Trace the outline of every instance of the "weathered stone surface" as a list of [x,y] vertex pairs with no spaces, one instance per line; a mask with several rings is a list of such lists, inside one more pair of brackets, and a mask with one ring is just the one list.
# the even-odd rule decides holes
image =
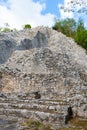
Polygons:
[[0,64],[1,64],[7,61],[8,59],[11,55],[16,45],[16,44],[15,40],[10,38],[10,37],[5,36],[4,34],[0,34]]
[[31,39],[26,39],[26,38],[23,40],[22,40],[20,45],[19,46],[20,49],[25,50],[36,48],[38,48],[45,47],[47,43],[47,39],[45,35],[39,31],[38,31],[36,35],[33,39],[29,40]]
[[[7,111],[5,112],[11,113],[9,106],[14,109],[12,111],[14,115],[17,115],[25,117],[33,117],[37,119],[36,113],[39,113],[39,117],[42,118],[41,117],[45,118],[46,111],[47,113],[51,113],[49,117],[50,122],[53,116],[57,122],[57,118],[59,119],[60,116],[63,121],[62,114],[64,118],[67,113],[68,106],[71,106],[75,116],[76,115],[77,115],[84,118],[87,118],[87,55],[84,49],[83,49],[76,44],[72,39],[67,37],[62,34],[51,29],[46,27],[38,27],[36,28],[17,32],[12,32],[5,34],[0,34],[0,88],[1,92],[7,97],[7,100],[2,100],[8,103],[10,102],[10,99],[15,99],[14,103],[16,103],[16,98],[18,98],[20,103],[21,102],[22,102],[22,103],[19,108],[18,101],[17,104],[10,105],[10,104],[5,106],[1,103],[2,109],[0,113],[4,112],[4,108],[8,107]],[[40,98],[36,99],[34,93],[39,91],[40,95]],[[23,104],[24,103],[31,103],[27,101],[30,100],[33,104],[29,105]],[[60,115],[59,117],[55,118],[56,113]],[[45,99],[44,102],[39,100],[41,99]],[[19,109],[25,109],[23,112]],[[39,111],[35,113],[35,109]],[[36,105],[38,104],[38,102],[43,104]],[[34,101],[30,99],[35,99],[35,103]],[[20,100],[24,99],[23,100],[23,102]],[[32,110],[34,111],[29,111]],[[53,115],[51,114],[54,113]]]

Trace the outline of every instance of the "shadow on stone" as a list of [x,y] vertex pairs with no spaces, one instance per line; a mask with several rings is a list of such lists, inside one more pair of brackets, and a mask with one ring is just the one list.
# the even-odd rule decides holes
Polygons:
[[41,97],[41,95],[38,90],[37,92],[32,93],[36,96],[33,98],[37,99],[40,99]]
[[65,117],[65,124],[69,124],[68,123],[73,117],[73,113],[71,105],[69,108],[68,106],[67,115]]
[[16,45],[15,41],[12,39],[9,40],[9,38],[4,39],[0,40],[0,64],[2,64],[6,62],[13,52]]
[[33,39],[30,39],[26,38],[22,40],[19,46],[17,46],[17,49],[20,50],[27,50],[35,48],[38,48],[45,47],[47,43],[47,39],[44,34],[39,31],[38,31],[36,35]]
[[6,98],[8,97],[1,92],[0,93],[0,98]]

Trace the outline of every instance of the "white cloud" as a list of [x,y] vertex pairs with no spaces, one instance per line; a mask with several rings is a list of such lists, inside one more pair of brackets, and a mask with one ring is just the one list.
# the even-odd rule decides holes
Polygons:
[[0,5],[0,23],[1,27],[4,23],[8,23],[12,28],[16,28],[15,27],[20,29],[22,25],[29,23],[30,24],[34,27],[40,25],[48,26],[52,26],[52,25],[54,21],[54,17],[55,17],[54,15],[50,13],[46,14],[45,15],[41,14],[43,10],[47,9],[46,8],[46,4],[44,3],[40,4],[42,3],[36,2],[36,3],[32,1],[34,0],[8,0],[7,6],[8,4],[9,6],[9,8],[6,7],[6,5]]

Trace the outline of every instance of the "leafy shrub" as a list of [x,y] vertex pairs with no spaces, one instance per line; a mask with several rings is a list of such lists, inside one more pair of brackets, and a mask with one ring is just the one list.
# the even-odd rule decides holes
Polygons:
[[74,37],[76,33],[76,21],[73,19],[68,18],[63,20],[58,20],[56,21],[54,27],[53,25],[53,29],[57,30],[57,31],[61,32],[67,36],[70,37]]
[[1,31],[4,32],[10,32],[10,29],[9,28],[5,28]]
[[57,31],[61,32],[67,36],[70,37],[72,37],[77,43],[78,44],[82,47],[87,50],[87,31],[84,25],[84,23],[82,19],[79,19],[77,23],[74,19],[70,19],[68,18],[63,20],[57,21],[56,21],[53,27],[53,29],[57,30]]
[[48,125],[46,125],[39,121],[35,120],[27,120],[26,122],[22,124],[22,126],[26,127],[21,130],[52,130],[50,126]]
[[85,49],[87,50],[87,30],[81,30],[78,32],[77,33],[75,40],[75,41]]
[[31,27],[31,25],[29,24],[25,24],[24,27],[24,29],[30,29]]

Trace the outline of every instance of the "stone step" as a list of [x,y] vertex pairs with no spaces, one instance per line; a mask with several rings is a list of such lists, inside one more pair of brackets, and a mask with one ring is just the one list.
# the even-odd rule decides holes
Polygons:
[[48,112],[59,112],[57,113],[62,112],[67,112],[67,110],[68,106],[66,105],[67,106],[63,105],[59,106],[61,105],[52,105],[50,104],[51,105],[47,104],[42,105],[44,104],[32,103],[18,103],[20,104],[15,103],[11,102],[13,103],[0,103],[0,108],[8,109],[6,108],[13,109],[21,109],[32,110],[30,109],[35,110],[37,110],[46,112],[50,111]]
[[67,112],[67,108],[68,110],[69,104],[67,102],[59,100],[51,99],[27,99],[11,98],[0,98],[0,116],[3,115],[7,116],[7,117],[11,116],[21,118],[26,118],[31,119],[29,118],[36,119],[42,121],[46,121],[54,123],[52,122],[54,121],[56,123],[60,122],[59,123],[59,124],[64,123],[66,114]]
[[14,99],[0,98],[0,108],[4,108],[7,109],[5,108],[14,109],[21,109],[32,110],[36,110],[41,111],[48,112],[48,111],[52,113],[55,112],[53,113],[59,112],[57,113],[65,112],[66,113],[68,108],[69,104],[68,105],[65,101],[55,100],[44,99],[40,99],[36,100],[38,99],[27,100],[27,99],[24,100],[20,99],[22,100],[18,99]]
[[4,115],[0,115],[0,130],[19,130],[17,128],[18,124],[17,126],[18,120],[18,119],[13,117],[9,117],[8,119],[8,117]]
[[42,104],[46,104],[59,105],[69,105],[66,101],[62,100],[56,100],[42,99],[19,99],[15,98],[17,99],[11,98],[12,99],[6,98],[0,98],[0,103],[4,103],[2,102],[7,103],[33,103]]
[[0,109],[0,115],[2,115],[2,114],[7,116],[7,117],[11,116],[16,117],[20,117],[18,118],[22,117],[21,118],[36,119],[42,121],[55,122],[55,123],[60,122],[64,123],[65,119],[65,114],[63,113],[53,113],[40,111],[36,111],[23,109],[10,109],[6,108],[8,109]]

